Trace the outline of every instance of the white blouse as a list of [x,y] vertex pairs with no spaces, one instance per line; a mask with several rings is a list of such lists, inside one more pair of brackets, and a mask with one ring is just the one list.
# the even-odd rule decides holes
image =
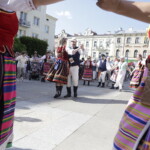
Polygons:
[[8,11],[27,11],[36,9],[34,5],[32,0],[0,0],[0,9],[2,9]]

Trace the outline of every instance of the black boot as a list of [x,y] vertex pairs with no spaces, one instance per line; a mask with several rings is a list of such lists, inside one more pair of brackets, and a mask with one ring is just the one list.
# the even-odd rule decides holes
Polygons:
[[114,89],[114,84],[111,85],[113,86],[109,89]]
[[72,97],[71,96],[71,87],[67,87],[67,95],[64,96],[64,98]]
[[117,89],[119,89],[119,87],[114,88]]
[[85,79],[83,82],[83,85],[85,85]]
[[88,81],[88,87],[90,85],[90,81]]
[[59,87],[60,97],[62,92],[63,87],[64,86],[61,86]]
[[41,77],[41,82],[45,82],[45,77],[43,77],[42,79]]
[[60,95],[59,88],[61,87],[57,86],[56,87],[56,93],[54,97],[54,98],[58,98]]
[[74,86],[74,97],[77,97],[77,92],[78,86]]
[[105,82],[104,84],[103,82],[101,87],[105,88],[103,87],[105,87]]
[[97,87],[100,87],[101,86],[101,82],[100,81]]

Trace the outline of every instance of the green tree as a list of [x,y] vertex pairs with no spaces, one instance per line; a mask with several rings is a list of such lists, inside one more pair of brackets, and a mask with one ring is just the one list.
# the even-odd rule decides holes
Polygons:
[[15,52],[19,52],[26,51],[26,46],[23,44],[21,42],[19,38],[15,38],[14,43],[14,47],[13,47]]
[[44,55],[46,52],[48,45],[48,43],[46,41],[35,38],[24,36],[20,37],[20,39],[21,43],[25,45],[27,49],[26,50],[29,56],[32,56],[34,53],[34,51],[38,51],[36,52],[40,55]]

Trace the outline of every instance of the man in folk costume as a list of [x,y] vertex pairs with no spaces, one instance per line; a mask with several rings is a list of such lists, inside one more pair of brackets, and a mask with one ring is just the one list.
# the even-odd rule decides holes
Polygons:
[[71,47],[66,50],[68,54],[69,62],[70,66],[68,78],[67,89],[67,95],[63,96],[66,98],[71,97],[71,78],[72,76],[73,85],[74,97],[77,97],[78,84],[79,76],[79,71],[80,59],[80,55],[81,53],[85,53],[85,51],[83,45],[82,45],[79,47],[77,47],[77,40],[74,38],[72,38],[71,41]]
[[105,79],[107,71],[106,64],[107,60],[106,62],[106,58],[104,54],[102,54],[102,57],[97,64],[99,73],[97,74],[99,74],[98,78],[98,82],[99,82],[97,87],[101,87],[99,86],[104,87],[105,87]]
[[15,11],[27,11],[36,9],[37,6],[50,4],[61,1],[63,0],[10,0],[1,0],[0,3],[0,150],[5,150],[7,146],[8,147],[11,147],[13,134],[13,126],[14,114],[16,99],[16,66],[15,55],[13,49],[14,37],[16,36],[18,29],[18,20]]

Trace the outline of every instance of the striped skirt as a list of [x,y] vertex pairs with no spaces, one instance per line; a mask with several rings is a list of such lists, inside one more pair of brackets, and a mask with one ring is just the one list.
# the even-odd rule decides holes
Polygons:
[[5,148],[8,142],[12,142],[11,139],[12,138],[13,126],[14,115],[16,96],[16,61],[11,57],[8,54],[4,56],[1,53],[0,56],[0,150],[6,149]]
[[145,85],[145,83],[144,79],[147,75],[148,73],[148,69],[146,68],[144,73],[142,81],[140,85],[137,89],[133,95],[133,96],[129,102],[124,114],[124,115],[120,123],[119,131],[118,132],[114,140],[114,150],[150,150],[150,106],[146,105],[143,105],[141,102],[141,97],[143,89]]
[[131,88],[137,88],[140,84],[143,74],[144,71],[139,69],[140,70],[135,70],[135,71],[131,80],[130,85]]
[[50,81],[51,82],[55,82],[63,84],[67,84],[67,80],[69,72],[69,65],[68,61],[63,61],[65,60],[58,59],[52,66],[47,75],[46,80]]
[[86,81],[91,81],[93,77],[93,73],[91,68],[85,68],[84,71],[82,79]]

